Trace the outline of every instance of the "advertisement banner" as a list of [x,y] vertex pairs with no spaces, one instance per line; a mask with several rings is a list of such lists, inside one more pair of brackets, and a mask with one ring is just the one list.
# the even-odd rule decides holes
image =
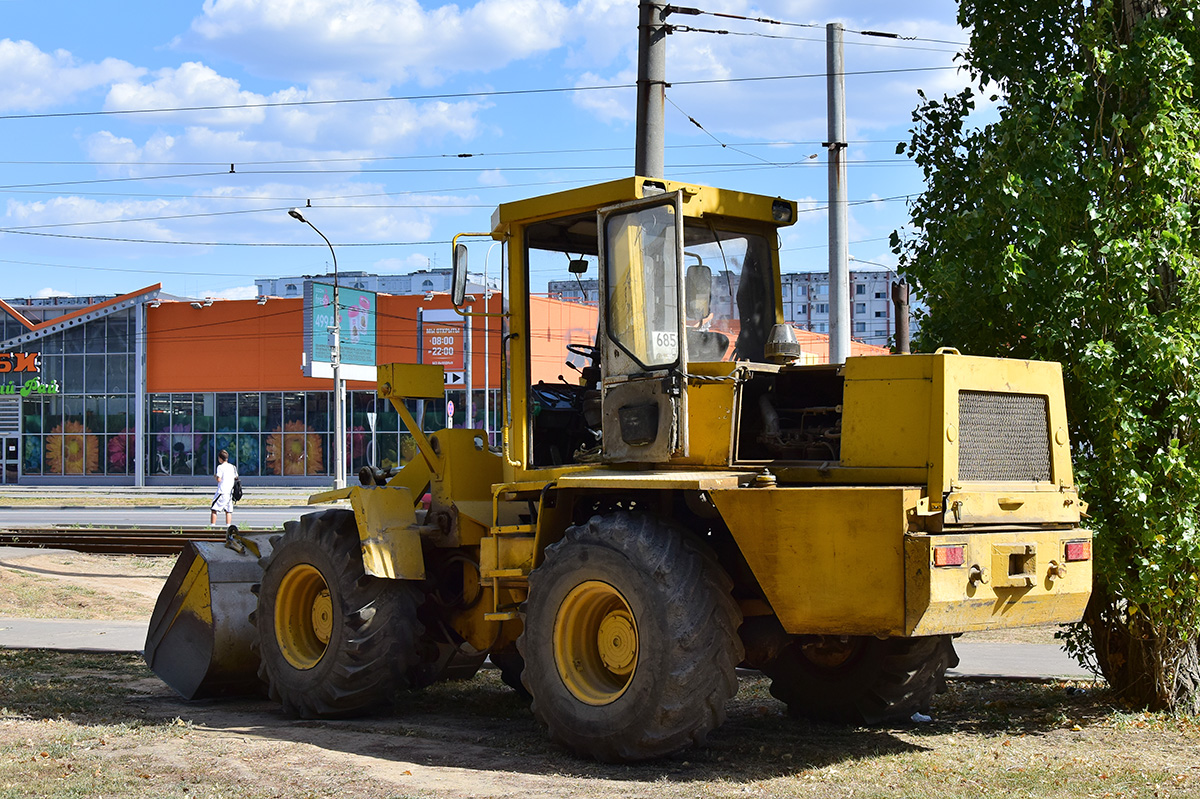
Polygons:
[[[375,381],[376,351],[376,293],[339,286],[341,371],[343,379]],[[334,323],[334,285],[306,280],[304,298],[304,348],[303,369],[306,377],[332,377],[331,355],[332,329]]]

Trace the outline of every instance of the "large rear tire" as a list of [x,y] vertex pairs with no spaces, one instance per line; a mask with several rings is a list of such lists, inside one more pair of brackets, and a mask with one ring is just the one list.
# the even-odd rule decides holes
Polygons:
[[682,533],[652,517],[624,512],[594,517],[585,524],[568,528],[563,539],[546,549],[544,562],[530,574],[524,628],[517,645],[524,660],[522,681],[532,696],[532,712],[555,740],[580,754],[608,762],[629,761],[662,756],[699,742],[725,719],[725,703],[737,692],[736,666],[744,655],[737,631],[742,614],[730,595],[731,581],[718,564]]
[[786,704],[792,714],[828,722],[848,724],[871,724],[907,720],[916,712],[927,712],[934,693],[942,688],[946,669],[958,664],[950,636],[881,639],[859,636],[846,639],[813,636],[800,638],[790,644],[773,660],[762,668],[772,678],[771,693]]
[[303,718],[349,717],[384,711],[391,707],[398,691],[408,687],[409,671],[417,663],[417,642],[422,630],[415,611],[423,596],[417,587],[407,582],[370,577],[364,573],[357,530],[352,511],[329,510],[303,516],[299,522],[288,522],[265,567],[256,610],[252,618],[256,627],[260,678],[267,684],[271,698],[281,703],[286,713]]

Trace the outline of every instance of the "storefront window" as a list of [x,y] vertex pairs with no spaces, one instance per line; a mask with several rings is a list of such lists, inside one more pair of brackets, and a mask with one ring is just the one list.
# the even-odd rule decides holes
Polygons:
[[259,429],[264,432],[277,432],[282,429],[283,419],[281,394],[269,393],[261,395],[261,425]]
[[84,350],[84,332],[82,326],[76,325],[63,331],[62,335],[64,352],[69,355],[74,354],[81,354]]
[[85,366],[84,389],[87,394],[105,392],[106,366],[104,355],[88,355],[83,358]]
[[100,319],[88,322],[84,326],[85,352],[103,354],[106,350],[107,321],[104,317]]
[[63,358],[64,370],[64,379],[62,385],[62,389],[65,393],[76,394],[84,393],[84,356],[76,354],[68,354]]
[[221,433],[230,433],[237,431],[237,395],[229,393],[216,394],[216,432]]
[[111,392],[129,393],[131,389],[130,381],[131,367],[131,358],[125,354],[108,355],[104,362],[107,373],[107,389]]
[[106,430],[108,437],[106,445],[107,463],[107,473],[122,475],[131,473],[134,454],[134,427],[130,424],[128,411],[129,399],[124,395],[109,395],[107,403]]
[[255,393],[243,393],[238,396],[238,424],[237,431],[242,432],[259,432],[260,408],[260,396]]

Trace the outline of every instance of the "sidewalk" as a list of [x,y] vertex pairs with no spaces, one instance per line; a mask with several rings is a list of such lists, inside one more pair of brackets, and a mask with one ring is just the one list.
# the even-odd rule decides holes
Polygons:
[[0,649],[44,649],[86,652],[130,653],[143,651],[149,621],[115,621],[32,619],[0,617]]
[[[144,487],[120,486],[50,486],[0,485],[0,501],[9,498],[33,499],[51,500],[68,497],[95,496],[120,497],[137,500],[142,504],[151,504],[157,499],[165,497],[211,497],[216,483],[190,486],[150,486]],[[328,489],[329,485],[315,486],[263,486],[251,484],[247,489],[257,498],[293,499],[298,504],[305,504],[308,496]]]

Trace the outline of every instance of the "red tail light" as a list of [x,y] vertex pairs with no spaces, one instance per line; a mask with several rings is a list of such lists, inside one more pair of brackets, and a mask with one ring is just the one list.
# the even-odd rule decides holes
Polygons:
[[964,546],[960,545],[953,545],[949,546],[935,546],[933,550],[934,567],[949,566],[958,566],[964,564]]
[[1065,544],[1065,558],[1066,562],[1085,561],[1091,560],[1092,555],[1092,541],[1072,541]]

